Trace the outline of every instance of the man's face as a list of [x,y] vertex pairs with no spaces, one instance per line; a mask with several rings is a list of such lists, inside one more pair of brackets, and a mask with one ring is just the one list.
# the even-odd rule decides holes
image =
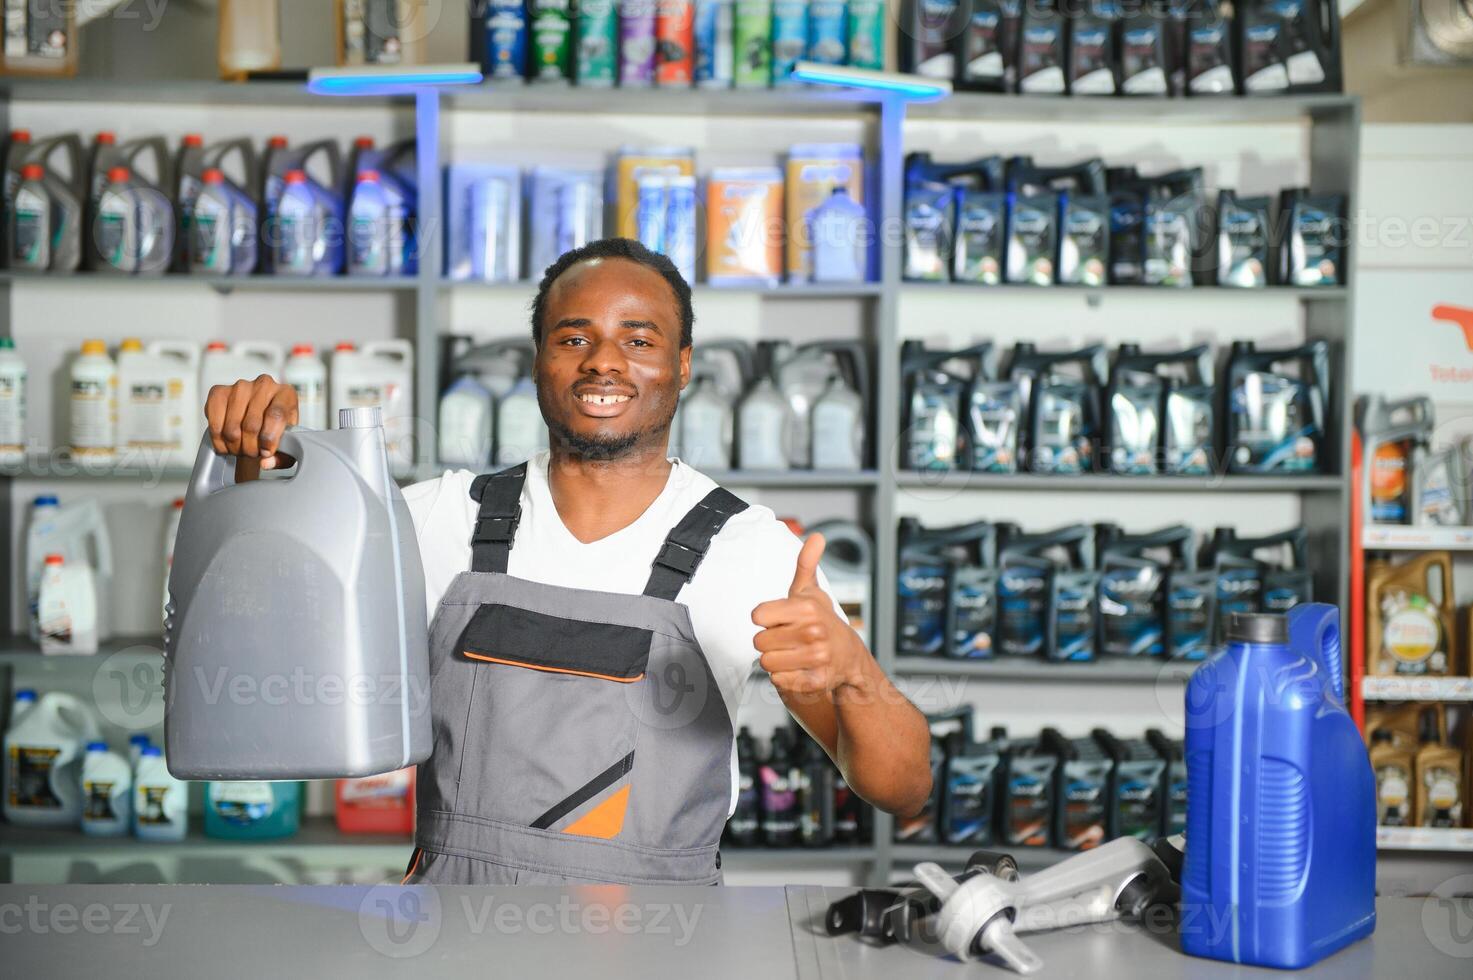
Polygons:
[[540,408],[554,440],[577,455],[592,459],[615,459],[638,450],[664,450],[678,398],[689,377],[690,349],[680,347],[681,327],[677,302],[671,287],[658,272],[628,259],[612,258],[579,262],[560,275],[549,290],[534,370]]

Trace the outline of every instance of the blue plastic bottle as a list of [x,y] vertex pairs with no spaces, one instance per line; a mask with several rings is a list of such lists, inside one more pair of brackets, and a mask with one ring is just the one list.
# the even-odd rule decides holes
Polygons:
[[1226,648],[1194,672],[1187,689],[1185,754],[1188,769],[1187,838],[1181,902],[1181,943],[1187,954],[1245,964],[1300,969],[1373,932],[1375,924],[1375,782],[1365,747],[1343,701],[1338,611],[1327,604],[1302,604],[1281,615],[1235,612],[1229,621]]
[[228,839],[264,839],[293,836],[299,829],[302,804],[303,783],[293,781],[211,781],[206,784],[204,810],[204,828],[207,836]]

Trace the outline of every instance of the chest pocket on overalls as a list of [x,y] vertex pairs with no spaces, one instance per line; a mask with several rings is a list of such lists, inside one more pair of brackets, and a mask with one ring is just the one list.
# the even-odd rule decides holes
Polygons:
[[503,604],[485,604],[477,610],[460,637],[459,654],[476,664],[467,729],[461,795],[465,800],[468,778],[478,783],[471,795],[479,814],[524,826],[601,838],[618,836],[629,804],[630,774],[635,764],[640,705],[652,641],[651,631],[623,625],[572,620]]

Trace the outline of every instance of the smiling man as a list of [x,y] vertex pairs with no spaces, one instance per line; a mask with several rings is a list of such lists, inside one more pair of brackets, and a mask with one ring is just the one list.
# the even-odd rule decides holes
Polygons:
[[[767,672],[788,709],[837,763],[851,787],[874,805],[905,817],[920,811],[930,794],[929,735],[923,716],[892,686],[826,589],[819,535],[801,543],[767,508],[749,505],[666,452],[671,421],[690,372],[693,316],[690,289],[670,261],[627,239],[606,239],[565,254],[546,271],[533,306],[534,376],[551,448],[525,464],[491,475],[451,472],[405,491],[417,528],[429,599],[434,748],[419,774],[417,846],[407,881],[478,884],[604,882],[707,884],[721,881],[718,841],[736,795],[734,733],[741,692],[755,661]],[[276,445],[297,411],[293,391],[265,377],[210,391],[206,411],[217,450],[277,464]]]

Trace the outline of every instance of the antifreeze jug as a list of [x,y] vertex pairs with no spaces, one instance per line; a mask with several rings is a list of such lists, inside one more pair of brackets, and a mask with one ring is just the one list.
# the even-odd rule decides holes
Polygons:
[[[88,160],[83,261],[88,269],[109,272],[156,274],[164,272],[173,260],[177,228],[173,205],[163,189],[173,187],[172,165],[166,141],[161,136],[142,138],[118,145],[115,132],[103,131],[96,135]],[[154,179],[149,181],[139,167],[140,160],[152,156]]]
[[40,163],[27,163],[22,167],[11,205],[6,211],[4,259],[6,267],[20,271],[39,272],[71,272],[77,270],[81,255],[82,204],[71,184],[56,178]]
[[[181,271],[190,271],[191,230],[198,201],[205,187],[205,177],[209,170],[220,170],[222,175],[220,198],[230,202],[236,213],[230,214],[231,224],[239,226],[241,238],[249,237],[249,244],[242,240],[235,243],[236,253],[242,257],[249,256],[251,266],[247,269],[243,261],[234,262],[226,272],[241,275],[253,273],[259,239],[259,207],[256,197],[261,180],[257,155],[250,139],[245,137],[207,146],[199,133],[185,134],[175,159],[174,176],[174,191],[179,220],[179,233],[176,248],[175,268]],[[238,162],[236,169],[225,166],[228,159]],[[209,268],[195,271],[216,271]]]
[[[232,460],[216,455],[208,438],[203,438],[180,519],[165,630],[167,704],[165,735],[169,769],[179,778],[280,780],[353,777],[387,772],[423,761],[431,750],[424,582],[410,513],[389,473],[379,408],[342,411],[337,430],[287,430],[280,447],[298,463],[281,477],[234,484]],[[273,678],[292,679],[302,673],[350,692],[368,687],[368,697],[269,697]],[[240,684],[243,675],[255,697],[220,697],[219,682]]]
[[671,424],[668,455],[678,457],[701,469],[730,469],[733,462],[736,406],[750,383],[753,371],[751,347],[747,342],[733,339],[719,339],[705,344],[692,354],[689,383],[684,391]]
[[[342,162],[340,149],[336,141],[329,139],[318,141],[298,147],[290,147],[285,136],[272,136],[260,162],[261,183],[256,195],[261,204],[262,232],[261,264],[264,272],[276,272],[276,258],[283,236],[277,221],[278,209],[285,190],[287,175],[295,170],[319,175],[310,184],[340,202],[340,198],[325,189],[342,187]],[[324,167],[313,167],[310,163],[320,157]],[[341,218],[337,231],[341,237]]]
[[1284,616],[1256,613],[1233,615],[1228,627],[1226,648],[1193,673],[1186,694],[1187,838],[1182,887],[1182,950],[1188,954],[1246,964],[1287,969],[1302,968],[1371,933],[1375,927],[1376,785],[1364,743],[1344,704],[1338,612],[1330,605],[1305,603]]
[[1156,657],[1167,653],[1168,627],[1168,608],[1174,572],[1195,567],[1195,531],[1186,525],[1174,525],[1143,534],[1124,534],[1114,524],[1097,527],[1096,544],[1100,573],[1099,598],[1099,650],[1103,655]]
[[[18,129],[11,132],[5,158],[4,183],[4,213],[17,225],[26,225],[19,213],[25,204],[25,213],[39,218],[44,210],[50,238],[45,242],[45,264],[40,263],[38,256],[28,263],[16,261],[16,254],[29,251],[16,241],[14,234],[8,235],[3,256],[10,268],[74,272],[81,264],[83,203],[86,194],[82,142],[75,133],[62,134],[34,143],[30,130]],[[43,167],[39,187],[32,185],[26,201],[18,201],[28,166]]]
[[28,711],[14,719],[4,738],[4,817],[12,826],[78,826],[83,810],[81,775],[85,745],[100,738],[98,723],[90,708],[78,698],[62,691],[46,692]]

